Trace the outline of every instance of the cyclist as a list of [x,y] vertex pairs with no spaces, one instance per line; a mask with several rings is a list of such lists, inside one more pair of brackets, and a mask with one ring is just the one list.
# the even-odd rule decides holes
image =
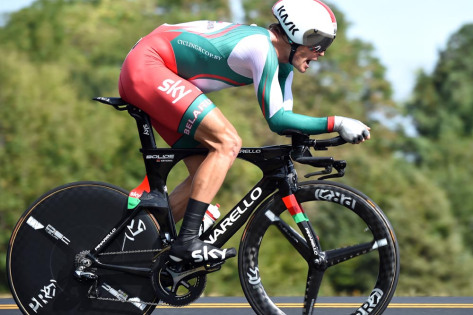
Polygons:
[[122,98],[140,108],[150,115],[153,126],[169,145],[176,148],[202,146],[209,149],[208,155],[187,157],[184,161],[190,175],[170,194],[170,203],[176,220],[184,219],[178,236],[171,248],[170,256],[174,261],[218,262],[237,255],[234,248],[222,250],[199,240],[198,233],[205,211],[220,188],[227,173],[239,152],[242,140],[233,126],[222,113],[204,93],[231,87],[253,84],[261,110],[271,130],[278,133],[292,128],[308,134],[317,134],[336,131],[348,142],[359,143],[370,138],[369,127],[357,120],[339,116],[323,117],[311,117],[292,113],[293,102],[291,88],[294,68],[302,73],[306,72],[310,63],[322,56],[336,37],[337,26],[336,19],[331,9],[319,0],[279,0],[271,9],[278,22],[266,29],[261,27],[211,21],[198,21],[174,25],[163,24],[139,41],[128,54],[123,64],[119,80],[119,91]]

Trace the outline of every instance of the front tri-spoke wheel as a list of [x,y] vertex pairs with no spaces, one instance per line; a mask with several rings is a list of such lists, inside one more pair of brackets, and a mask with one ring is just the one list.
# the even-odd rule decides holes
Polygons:
[[[255,311],[259,314],[284,314],[284,309],[273,302],[270,298],[281,296],[300,296],[302,314],[324,313],[317,303],[319,297],[330,296],[350,296],[352,301],[357,301],[358,305],[350,309],[340,307],[339,314],[380,314],[386,308],[394,293],[399,273],[399,254],[394,233],[388,221],[380,209],[369,199],[361,193],[341,184],[323,181],[301,183],[295,195],[304,210],[311,228],[317,233],[318,240],[305,239],[300,227],[296,224],[277,194],[265,202],[251,220],[244,234],[239,253],[239,265],[240,279],[246,296]],[[312,247],[319,241],[322,253],[320,259],[314,259]]]

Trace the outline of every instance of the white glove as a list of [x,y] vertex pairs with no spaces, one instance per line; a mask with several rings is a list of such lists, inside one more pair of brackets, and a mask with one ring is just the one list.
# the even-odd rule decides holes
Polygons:
[[370,138],[370,133],[369,130],[371,129],[361,122],[355,119],[339,116],[334,116],[334,122],[333,131],[337,131],[344,140],[350,143],[356,144],[361,142]]

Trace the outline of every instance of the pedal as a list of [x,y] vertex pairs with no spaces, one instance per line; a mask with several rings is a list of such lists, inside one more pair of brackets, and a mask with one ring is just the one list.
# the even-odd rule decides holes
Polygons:
[[205,265],[205,267],[206,271],[210,273],[210,272],[214,272],[220,270],[222,266],[225,262],[226,261],[220,261],[222,262],[218,262],[210,264]]

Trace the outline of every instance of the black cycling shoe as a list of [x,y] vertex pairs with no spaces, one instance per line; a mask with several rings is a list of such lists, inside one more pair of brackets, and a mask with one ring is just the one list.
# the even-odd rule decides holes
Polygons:
[[237,252],[235,248],[221,249],[212,245],[206,243],[197,238],[184,242],[177,238],[175,242],[172,245],[170,250],[169,257],[173,260],[177,262],[186,261],[197,263],[213,263],[224,262],[226,259],[231,258],[236,256]]

